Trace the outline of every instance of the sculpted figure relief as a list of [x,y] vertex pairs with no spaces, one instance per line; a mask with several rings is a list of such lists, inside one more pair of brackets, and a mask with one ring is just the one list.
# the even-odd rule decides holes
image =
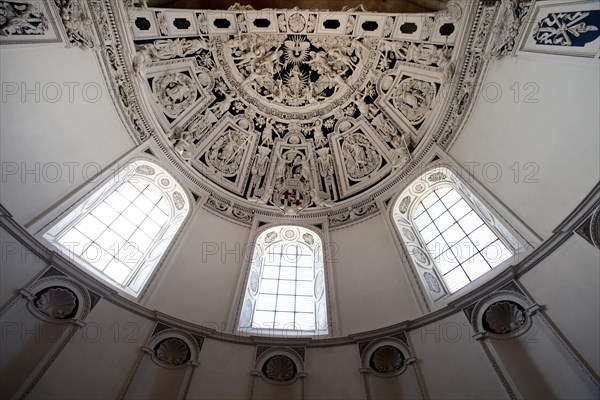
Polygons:
[[19,35],[39,35],[48,30],[48,22],[42,11],[35,8],[33,4],[15,4],[7,2],[0,2],[0,36]]
[[381,160],[381,156],[376,150],[368,139],[363,135],[359,133],[354,133],[346,136],[342,146],[342,152],[344,159],[345,166],[349,176],[353,179],[361,179],[373,172],[379,167]]

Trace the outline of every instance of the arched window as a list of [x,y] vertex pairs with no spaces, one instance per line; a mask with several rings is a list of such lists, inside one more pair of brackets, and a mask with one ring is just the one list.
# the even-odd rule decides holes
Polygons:
[[394,220],[414,265],[417,270],[433,301],[440,299],[446,294],[455,292],[497,266],[510,259],[521,247],[518,241],[471,191],[447,168],[438,168],[427,172],[413,182],[400,196],[394,207]]
[[130,163],[96,191],[47,232],[43,237],[59,249],[70,259],[92,273],[129,294],[137,297],[186,217],[190,207],[188,199],[181,187],[172,176],[159,166],[146,160],[137,160]]
[[238,325],[239,330],[258,333],[268,330],[270,334],[279,332],[283,335],[295,334],[304,335],[322,335],[328,333],[328,326],[325,274],[323,259],[323,245],[319,235],[308,229],[296,226],[278,226],[266,230],[259,234],[256,240]]

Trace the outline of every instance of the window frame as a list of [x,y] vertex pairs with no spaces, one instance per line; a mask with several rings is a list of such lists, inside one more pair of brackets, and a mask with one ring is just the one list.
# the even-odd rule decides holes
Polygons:
[[[253,235],[255,240],[250,243],[247,254],[247,269],[244,275],[244,279],[241,285],[238,309],[235,315],[234,325],[236,331],[242,334],[269,336],[292,337],[323,337],[332,335],[332,326],[331,293],[329,284],[328,261],[326,257],[326,248],[322,233],[317,227],[295,224],[274,224],[262,227]],[[262,327],[254,327],[254,317],[263,277],[265,258],[268,254],[267,248],[282,242],[281,235],[285,229],[297,230],[299,233],[295,239],[290,240],[286,243],[298,243],[302,246],[312,248],[309,244],[302,240],[302,235],[309,232],[315,241],[312,267],[313,277],[311,282],[313,299],[315,307],[314,316],[315,320],[314,329],[305,330]],[[319,273],[322,273],[323,291],[319,298],[315,298],[315,281]],[[258,286],[253,295],[250,285],[250,278],[258,265]],[[249,300],[251,304],[250,319],[248,326],[242,326],[242,319]],[[272,232],[278,233],[278,237],[271,243],[264,245],[265,237]],[[320,302],[326,308],[321,316],[325,320],[318,323],[319,313],[318,306]],[[256,254],[258,250],[260,254],[257,259]],[[325,329],[317,329],[323,325]],[[316,251],[320,249],[320,256]]]
[[[489,209],[482,199],[451,170],[445,166],[438,165],[430,168],[411,181],[393,201],[390,216],[394,228],[411,267],[421,292],[424,296],[427,303],[435,308],[443,306],[444,302],[473,289],[513,264],[525,250],[522,239],[506,228],[506,222]],[[480,276],[453,292],[450,291],[419,230],[416,226],[414,220],[416,208],[427,196],[443,187],[450,187],[456,190],[459,195],[484,223],[513,254],[508,258]]]
[[[77,202],[76,206],[64,212],[52,221],[42,232],[41,238],[82,270],[114,288],[121,294],[136,300],[141,298],[155,275],[164,257],[168,252],[191,214],[193,204],[188,193],[174,176],[156,161],[145,158],[134,158],[129,160],[121,167],[117,166],[116,170],[89,191],[86,196]],[[59,242],[71,229],[100,206],[111,195],[131,179],[138,179],[147,183],[155,188],[167,202],[170,212],[167,219],[153,237],[151,242],[123,284],[119,283],[65,246]],[[107,225],[107,229],[111,227],[114,221]],[[135,234],[141,223],[136,226]],[[130,243],[127,238],[126,244]]]

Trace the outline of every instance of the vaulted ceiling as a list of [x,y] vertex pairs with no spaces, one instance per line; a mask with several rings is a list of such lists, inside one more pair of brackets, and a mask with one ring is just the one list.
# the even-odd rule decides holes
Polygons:
[[227,11],[137,9],[130,14],[130,24],[135,43],[133,67],[152,118],[161,128],[158,136],[184,166],[248,206],[280,209],[289,216],[304,210],[329,208],[362,194],[388,179],[410,162],[414,151],[428,134],[447,102],[447,92],[456,68],[454,49],[460,26],[457,15],[447,11],[423,14],[392,14],[370,13],[353,10],[337,13],[295,10],[251,10],[237,6]]

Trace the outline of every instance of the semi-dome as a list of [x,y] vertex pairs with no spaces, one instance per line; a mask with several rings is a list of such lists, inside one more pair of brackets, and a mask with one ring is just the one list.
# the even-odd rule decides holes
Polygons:
[[600,14],[597,1],[410,1],[349,3],[303,0],[288,4],[267,0],[245,3],[179,0],[21,0],[0,2],[1,145],[0,238],[1,398],[377,399],[392,398],[594,398],[600,394],[599,302],[600,222],[599,92]]

